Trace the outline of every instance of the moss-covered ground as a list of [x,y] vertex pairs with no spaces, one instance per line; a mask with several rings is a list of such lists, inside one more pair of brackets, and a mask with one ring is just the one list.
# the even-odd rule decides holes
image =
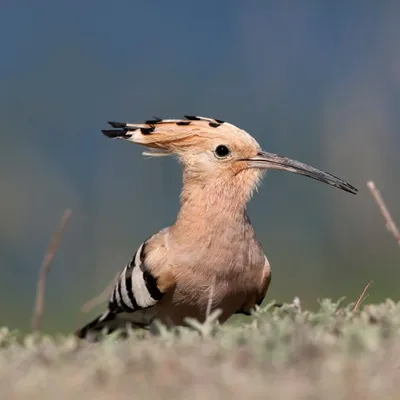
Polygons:
[[389,300],[381,304],[367,305],[354,313],[352,304],[322,300],[318,312],[307,312],[294,303],[278,308],[267,305],[239,323],[219,326],[213,322],[213,315],[203,325],[191,320],[192,328],[178,328],[170,331],[160,326],[160,333],[155,336],[143,331],[134,332],[126,339],[121,340],[112,334],[96,344],[80,341],[71,336],[47,336],[43,334],[20,335],[5,328],[0,329],[0,399],[98,399],[254,399],[352,399],[400,399],[400,305]]

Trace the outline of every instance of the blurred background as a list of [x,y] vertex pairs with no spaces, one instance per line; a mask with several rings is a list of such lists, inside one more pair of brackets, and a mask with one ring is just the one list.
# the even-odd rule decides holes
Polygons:
[[43,330],[68,332],[100,311],[101,307],[85,315],[79,311],[84,302],[101,291],[127,261],[145,238],[173,222],[179,206],[180,168],[173,159],[146,159],[141,156],[142,149],[128,143],[107,140],[100,132],[109,120],[140,122],[155,116],[163,118],[190,114],[224,119],[250,132],[266,150],[303,161],[346,179],[361,190],[357,197],[297,175],[276,171],[270,172],[249,206],[249,213],[273,269],[273,281],[266,300],[289,301],[299,295],[304,307],[316,308],[318,298],[346,296],[348,301],[354,301],[371,279],[368,302],[399,298],[400,253],[366,187],[366,180],[375,180],[395,218],[400,224],[400,164],[398,154],[400,142],[400,1],[344,1],[156,1],[36,2],[3,0],[0,7],[0,173],[0,325],[29,330],[38,270],[51,235],[66,207],[73,211],[49,276]]

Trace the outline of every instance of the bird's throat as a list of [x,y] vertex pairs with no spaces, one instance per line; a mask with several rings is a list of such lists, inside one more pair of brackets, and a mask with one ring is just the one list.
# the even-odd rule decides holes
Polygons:
[[250,223],[246,211],[246,205],[251,196],[256,184],[255,180],[232,179],[228,181],[212,181],[200,182],[193,180],[185,179],[181,195],[181,207],[174,225],[175,231],[184,232],[188,235],[199,238],[206,235],[215,237],[228,231],[235,232],[235,235],[247,230]]

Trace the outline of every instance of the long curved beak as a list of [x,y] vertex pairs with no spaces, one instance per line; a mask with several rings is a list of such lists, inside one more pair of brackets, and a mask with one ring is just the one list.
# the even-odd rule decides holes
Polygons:
[[333,175],[313,167],[297,161],[271,153],[260,151],[255,158],[241,160],[247,162],[249,168],[272,169],[283,170],[303,175],[328,184],[350,193],[355,194],[359,191],[356,188],[345,181]]

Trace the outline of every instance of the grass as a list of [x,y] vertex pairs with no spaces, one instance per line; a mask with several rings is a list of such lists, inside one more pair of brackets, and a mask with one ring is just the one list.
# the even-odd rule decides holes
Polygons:
[[120,340],[111,335],[99,343],[87,343],[70,336],[50,337],[36,332],[24,337],[5,328],[0,330],[0,399],[7,399],[129,399],[143,398],[162,399],[240,399],[255,398],[288,400],[293,399],[396,399],[400,391],[400,304],[388,300],[382,304],[368,305],[354,312],[354,304],[345,305],[343,300],[336,303],[323,299],[317,312],[302,311],[298,302],[278,308],[269,305],[256,311],[254,315],[238,325],[217,325],[212,314],[204,325],[191,320],[192,329],[180,328],[168,330],[161,326],[159,336],[154,336],[142,331],[133,332],[126,340]]

